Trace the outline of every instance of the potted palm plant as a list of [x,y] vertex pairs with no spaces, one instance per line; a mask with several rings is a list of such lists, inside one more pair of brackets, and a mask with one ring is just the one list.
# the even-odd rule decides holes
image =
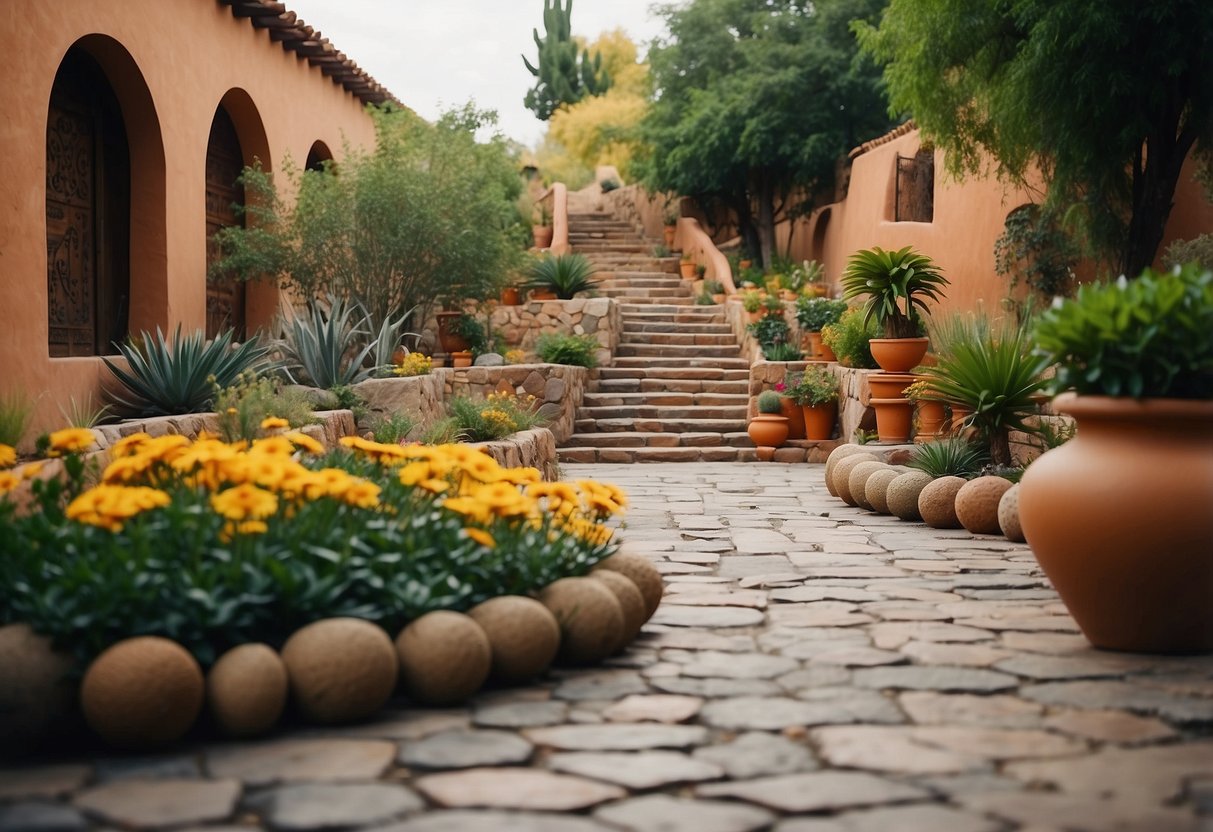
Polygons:
[[944,296],[942,288],[949,283],[929,258],[907,247],[894,252],[875,247],[852,254],[841,277],[844,299],[867,298],[863,306],[864,321],[874,320],[883,327],[885,337],[871,340],[872,354],[882,371],[896,373],[906,373],[921,362],[926,353],[927,345],[921,313],[928,309],[927,301],[937,301]]
[[598,282],[593,276],[594,266],[585,256],[578,254],[545,255],[533,263],[530,270],[530,278],[526,285],[531,291],[532,299],[555,299],[570,300],[578,293],[592,290]]
[[802,408],[807,440],[816,441],[828,440],[832,436],[837,416],[837,402],[839,398],[839,390],[838,379],[826,369],[818,366],[806,370],[801,377],[788,387],[785,395]]
[[1097,647],[1146,652],[1213,652],[1213,414],[1213,273],[1192,263],[1167,275],[1145,270],[1137,279],[1082,286],[1075,297],[1044,312],[1034,331],[1039,350],[1056,368],[1054,409],[1077,419],[1077,433],[1071,441],[1044,454],[1026,469],[1019,493],[1020,522],[1029,545],[1086,637]]

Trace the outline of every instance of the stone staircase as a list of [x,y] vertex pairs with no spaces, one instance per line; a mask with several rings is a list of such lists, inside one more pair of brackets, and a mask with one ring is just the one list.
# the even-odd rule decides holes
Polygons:
[[656,242],[642,237],[631,224],[618,221],[603,212],[570,213],[570,245],[596,264],[600,295],[618,300],[623,318],[622,338],[612,365],[592,371],[588,389],[577,414],[576,431],[557,452],[564,462],[612,462],[730,461],[753,459],[753,446],[745,432],[748,401],[749,362],[743,356],[720,306],[695,306],[689,285],[677,276],[677,258],[654,258]]

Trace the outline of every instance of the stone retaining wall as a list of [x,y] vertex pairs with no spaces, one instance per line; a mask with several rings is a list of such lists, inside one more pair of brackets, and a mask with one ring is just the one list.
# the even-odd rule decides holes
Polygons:
[[470,443],[471,447],[479,448],[503,466],[510,467],[533,467],[539,470],[546,481],[554,481],[559,479],[556,448],[557,444],[554,434],[548,428],[536,428],[514,434],[501,440],[479,443]]
[[547,333],[557,333],[594,336],[599,345],[596,355],[600,366],[609,364],[618,348],[622,330],[622,318],[619,303],[611,298],[575,298],[571,300],[530,301],[518,306],[495,306],[491,316],[491,325],[503,349],[521,349],[533,355],[539,335]]
[[573,434],[576,412],[582,401],[589,374],[587,368],[567,365],[543,364],[526,364],[453,369],[443,368],[435,371],[434,375],[442,379],[445,397],[462,396],[477,398],[496,392],[511,392],[518,395],[533,395],[539,401],[539,410],[550,419],[546,426],[554,436],[556,442],[561,443]]
[[446,416],[444,404],[444,381],[441,375],[436,371],[427,375],[367,380],[354,386],[355,392],[363,398],[374,418],[398,413],[402,413],[416,420],[420,430],[425,430]]
[[[220,432],[218,417],[216,413],[199,413],[126,420],[115,424],[100,425],[92,430],[99,450],[104,451],[124,437],[143,432],[154,438],[167,435],[182,435],[194,441],[203,430],[216,435]],[[336,444],[340,438],[355,434],[355,426],[352,412],[348,410],[314,411],[313,416],[319,423],[300,428],[302,432],[331,446]]]

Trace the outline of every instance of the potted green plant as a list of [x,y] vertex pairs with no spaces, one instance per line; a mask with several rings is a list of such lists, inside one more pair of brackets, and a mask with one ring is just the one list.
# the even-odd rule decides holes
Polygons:
[[823,345],[836,354],[838,362],[844,366],[860,369],[875,369],[877,365],[872,356],[870,342],[878,333],[872,321],[865,321],[862,310],[855,308],[844,312],[837,322],[823,327],[822,332]]
[[1033,331],[1039,350],[1056,368],[1054,409],[1077,419],[1074,439],[1044,454],[1026,469],[1019,492],[1020,521],[1027,541],[1085,636],[1097,647],[1146,652],[1200,652],[1213,650],[1213,433],[1213,273],[1191,263],[1166,275],[1146,270],[1139,278],[1082,286],[1075,297],[1044,312]]
[[695,278],[696,274],[696,265],[693,260],[690,252],[686,251],[681,253],[680,262],[680,275],[683,280],[691,280]]
[[667,248],[673,249],[676,234],[677,222],[680,216],[680,209],[679,200],[671,198],[666,204],[663,213],[663,237]]
[[783,404],[779,392],[768,390],[759,394],[756,401],[757,414],[752,418],[747,426],[747,433],[758,450],[759,460],[768,461],[773,458],[775,448],[781,445],[787,440],[789,428],[787,418],[782,414]]
[[593,276],[594,266],[587,258],[579,254],[545,255],[533,263],[530,270],[530,278],[526,285],[531,290],[533,299],[544,299],[542,295],[549,294],[556,299],[569,300],[579,293],[592,290],[598,282]]
[[784,303],[777,293],[768,293],[762,300],[762,306],[764,313],[768,316],[778,317],[782,319],[785,310]]
[[818,297],[801,296],[797,301],[795,313],[798,325],[808,342],[808,350],[814,359],[832,361],[837,359],[833,352],[824,346],[821,337],[821,329],[837,322],[848,307],[845,301]]
[[703,286],[703,293],[711,297],[713,303],[718,304],[724,303],[726,298],[724,285],[720,281],[712,280],[705,280]]
[[876,247],[851,254],[841,278],[844,299],[868,298],[862,307],[865,321],[874,320],[883,327],[885,337],[871,340],[873,354],[881,369],[887,372],[905,373],[922,361],[928,347],[920,312],[927,311],[927,301],[937,301],[944,296],[942,288],[949,283],[929,258],[908,247],[893,252]]
[[744,292],[741,297],[741,301],[743,309],[748,315],[747,321],[752,324],[758,321],[762,316],[762,295],[757,291],[752,289]]
[[815,441],[829,440],[832,436],[837,416],[837,404],[839,397],[839,388],[838,379],[829,371],[817,365],[807,370],[787,388],[784,394],[802,408],[807,440]]

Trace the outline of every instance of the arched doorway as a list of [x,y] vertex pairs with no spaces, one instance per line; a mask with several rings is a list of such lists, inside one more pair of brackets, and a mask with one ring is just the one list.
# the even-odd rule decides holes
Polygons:
[[208,142],[205,169],[206,228],[207,250],[206,335],[210,339],[229,328],[235,330],[235,339],[244,339],[246,330],[246,290],[244,282],[231,275],[211,275],[211,268],[221,254],[213,236],[223,227],[243,225],[243,219],[237,212],[237,206],[244,206],[244,189],[237,181],[244,168],[244,157],[238,133],[231,117],[221,104],[216,110],[211,126]]
[[92,356],[111,352],[110,345],[127,334],[130,306],[131,153],[121,107],[102,66],[85,50],[72,46],[61,63],[51,91],[46,140],[46,197],[48,320],[48,345],[50,357]]
[[330,166],[333,162],[333,156],[327,145],[323,141],[315,140],[309,150],[305,165],[305,170],[319,172],[323,170],[327,162]]

